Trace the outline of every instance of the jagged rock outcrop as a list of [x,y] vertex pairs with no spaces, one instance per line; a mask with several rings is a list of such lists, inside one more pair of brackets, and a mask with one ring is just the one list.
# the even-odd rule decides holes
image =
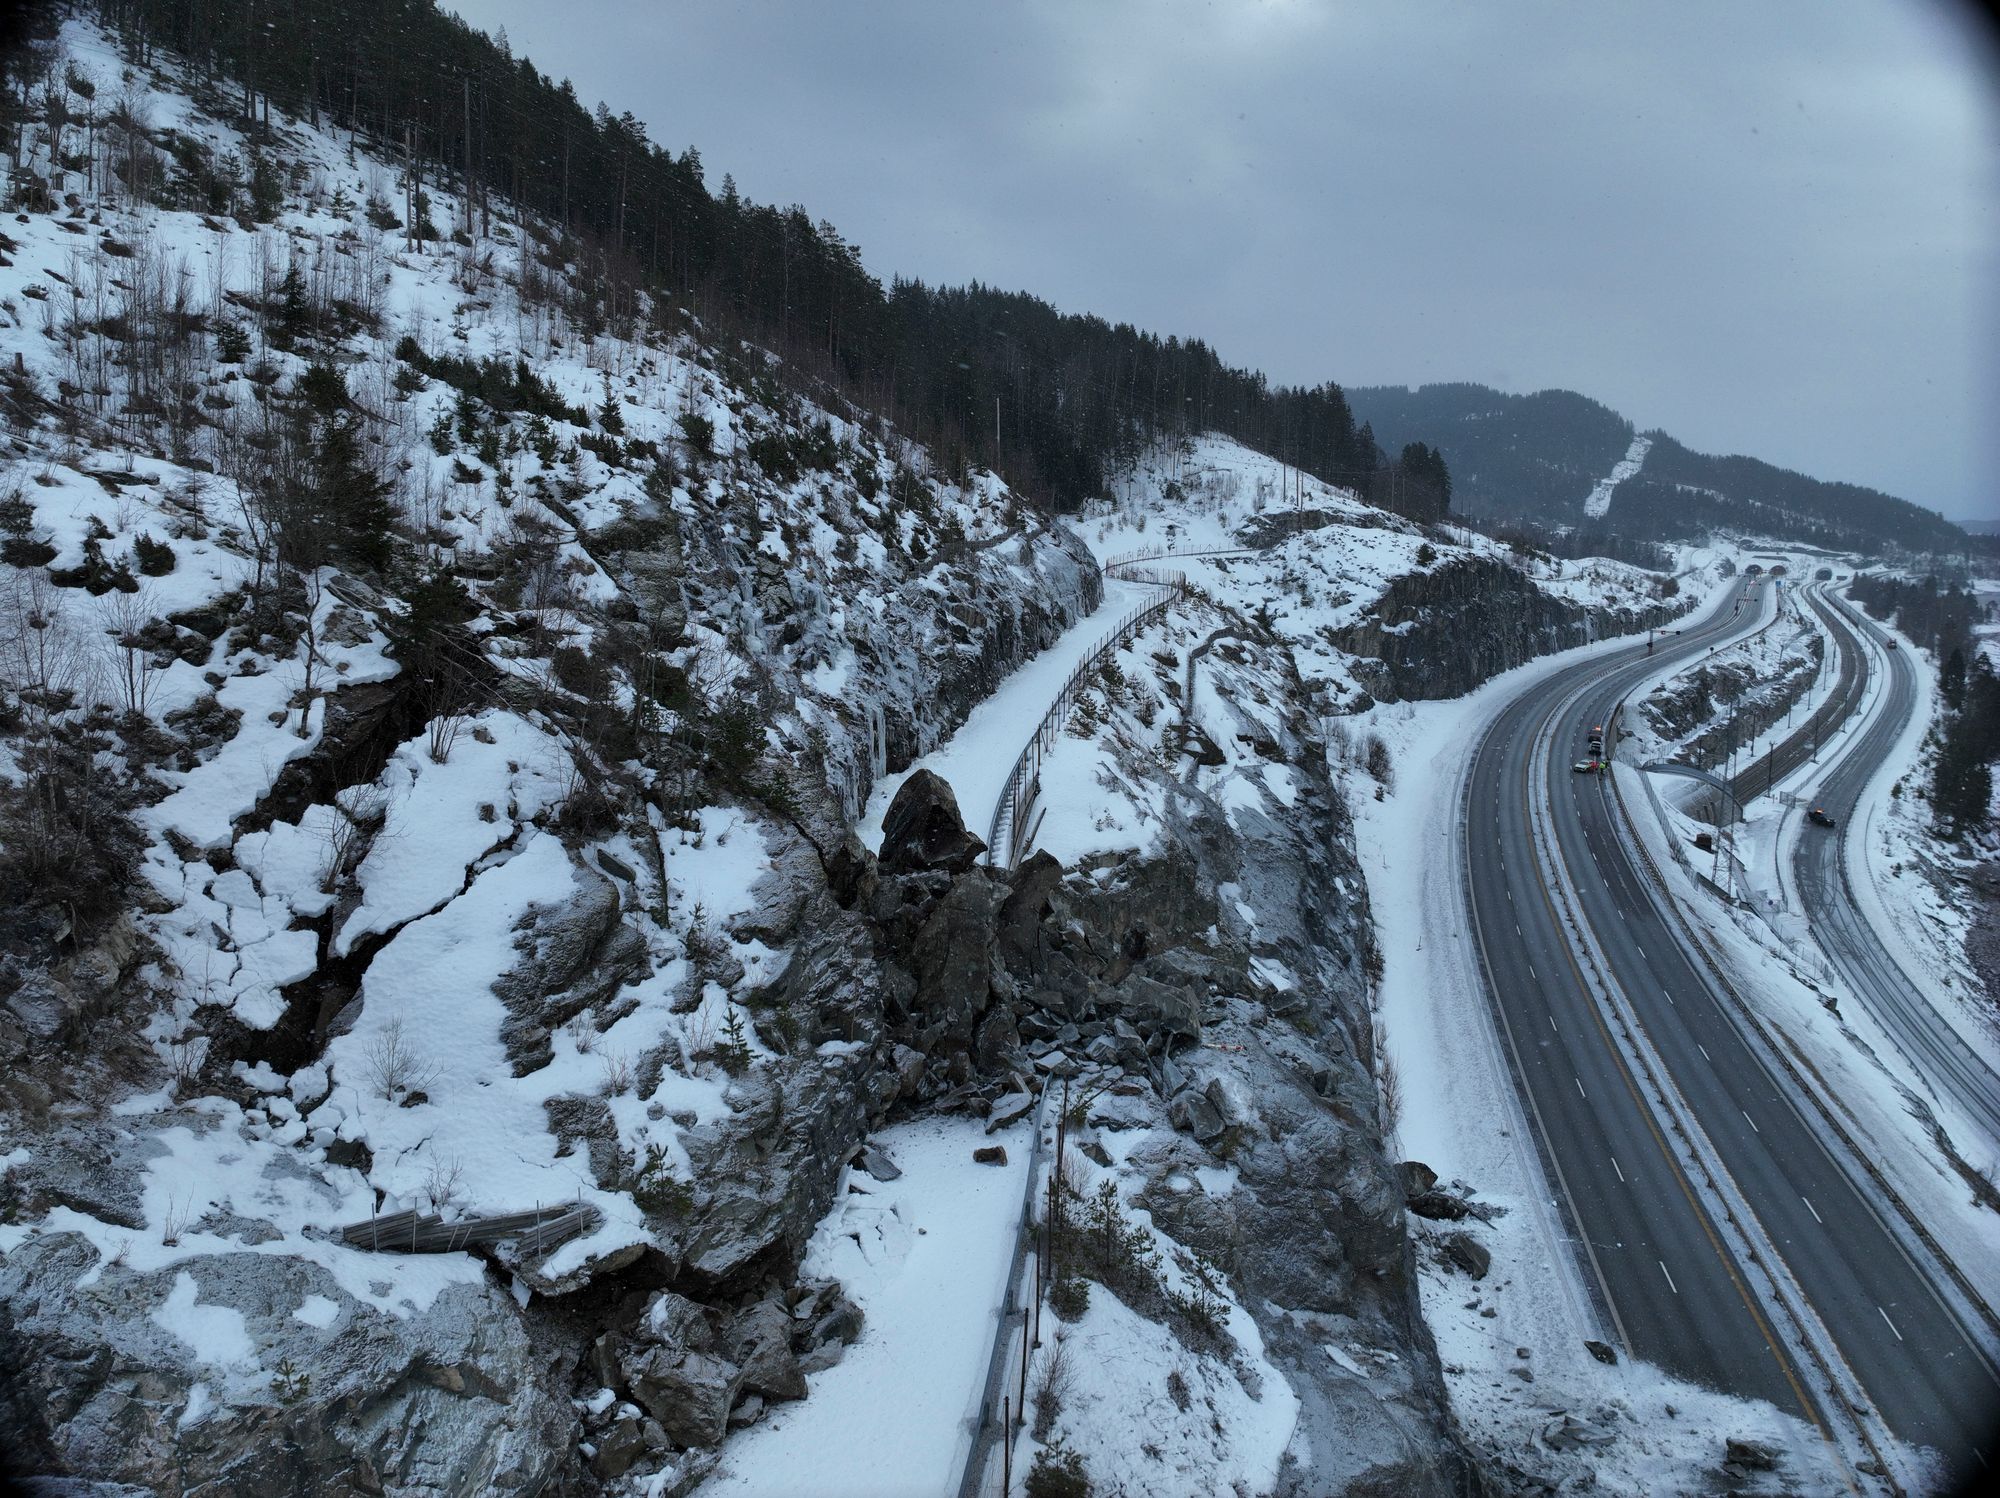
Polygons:
[[1724,762],[1733,750],[1749,743],[1789,713],[1811,688],[1822,667],[1825,640],[1815,631],[1765,649],[1753,644],[1724,652],[1662,686],[1644,700],[1640,708],[1648,725],[1663,738],[1677,744],[1673,758],[1706,770]]
[[1405,574],[1392,581],[1361,623],[1336,632],[1335,644],[1359,657],[1353,675],[1380,701],[1441,699],[1461,695],[1488,679],[1536,657],[1610,635],[1628,633],[1668,623],[1682,612],[1682,605],[1665,603],[1644,609],[1610,611],[1580,606],[1543,591],[1517,569],[1483,557],[1462,557],[1446,565]]

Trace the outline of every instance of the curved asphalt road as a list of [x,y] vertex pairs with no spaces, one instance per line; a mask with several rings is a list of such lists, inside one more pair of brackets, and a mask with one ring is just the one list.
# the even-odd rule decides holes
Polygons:
[[1554,673],[1510,703],[1475,751],[1466,792],[1467,880],[1475,937],[1526,1097],[1611,1322],[1632,1353],[1709,1386],[1765,1399],[1795,1414],[1818,1419],[1812,1398],[1663,1139],[1583,983],[1545,884],[1530,824],[1533,747],[1544,734],[1555,735],[1547,772],[1557,845],[1606,960],[1677,1086],[1853,1368],[1899,1436],[1939,1448],[1955,1473],[1976,1469],[2000,1385],[1864,1199],[1768,1076],[1671,930],[1619,841],[1606,782],[1570,772],[1589,725],[1608,721],[1611,708],[1650,671],[1748,629],[1765,608],[1762,585],[1730,590],[1754,606],[1722,606],[1650,655],[1637,645]]
[[[1837,820],[1834,830],[1807,826],[1795,847],[1793,869],[1801,904],[1821,947],[1873,1016],[1888,1030],[1913,1066],[1956,1103],[1988,1136],[1975,1147],[1967,1140],[1960,1151],[1978,1158],[2000,1140],[2000,1080],[1917,988],[1858,911],[1846,870],[1842,844],[1854,832],[1861,794],[1899,738],[1915,707],[1918,676],[1904,649],[1884,651],[1890,665],[1886,706],[1821,780],[1814,800]],[[1857,630],[1882,640],[1883,631],[1849,615],[1843,606],[1828,607],[1814,601],[1844,657],[1863,661]]]

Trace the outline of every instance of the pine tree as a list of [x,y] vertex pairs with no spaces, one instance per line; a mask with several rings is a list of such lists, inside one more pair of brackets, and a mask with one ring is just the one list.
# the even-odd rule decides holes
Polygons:
[[1941,670],[1940,689],[1947,703],[1955,710],[1962,708],[1966,679],[1966,660],[1962,649],[1954,645]]
[[1965,713],[1955,714],[1946,730],[1934,770],[1931,800],[1939,821],[1961,835],[1985,824],[1992,793],[1991,771],[1975,738],[1976,726]]

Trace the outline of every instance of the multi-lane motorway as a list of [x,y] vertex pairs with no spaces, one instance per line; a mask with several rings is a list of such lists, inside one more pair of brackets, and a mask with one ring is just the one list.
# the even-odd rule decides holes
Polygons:
[[1610,1326],[1631,1353],[1708,1386],[1762,1398],[1805,1418],[1828,1423],[1824,1376],[1795,1362],[1778,1314],[1761,1299],[1707,1198],[1685,1172],[1578,959],[1578,944],[1554,892],[1558,876],[1571,887],[1605,980],[1621,993],[1671,1082],[1838,1348],[1838,1353],[1897,1437],[1935,1448],[1957,1474],[1980,1470],[2000,1383],[1899,1241],[1764,1066],[1703,967],[1691,957],[1616,833],[1617,810],[1606,778],[1571,773],[1590,725],[1608,723],[1619,699],[1660,666],[1752,629],[1770,606],[1770,584],[1746,586],[1650,654],[1638,645],[1583,661],[1534,683],[1504,710],[1473,753],[1463,800],[1467,894],[1481,960],[1542,1146]]

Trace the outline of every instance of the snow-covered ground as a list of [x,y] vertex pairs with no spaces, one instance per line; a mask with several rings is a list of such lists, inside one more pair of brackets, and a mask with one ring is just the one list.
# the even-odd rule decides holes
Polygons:
[[1651,444],[1651,438],[1638,436],[1633,439],[1624,458],[1615,464],[1610,474],[1596,484],[1585,502],[1585,515],[1590,518],[1600,518],[1608,512],[1616,487],[1634,476],[1640,471]]
[[[864,1315],[862,1334],[837,1365],[809,1376],[810,1396],[782,1406],[727,1446],[722,1464],[699,1488],[705,1498],[914,1498],[953,1492],[978,1414],[994,1327],[994,1310],[1001,1302],[1022,1208],[1030,1142],[1025,1124],[988,1138],[977,1119],[931,1119],[892,1126],[873,1141],[904,1173],[887,1184],[851,1168],[834,1207],[809,1241],[801,1272],[837,1278]],[[1006,1165],[974,1165],[971,1151],[994,1142],[1007,1148]],[[671,1474],[662,1474],[649,1491],[662,1492]]]

